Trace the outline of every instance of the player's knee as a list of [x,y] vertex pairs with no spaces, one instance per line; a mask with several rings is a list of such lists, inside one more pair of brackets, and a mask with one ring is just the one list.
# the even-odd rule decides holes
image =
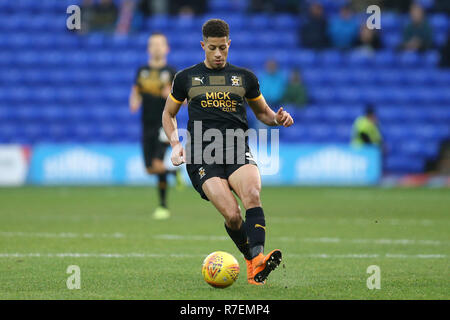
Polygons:
[[234,230],[240,229],[239,228],[242,222],[242,219],[239,208],[234,213],[228,216],[227,215],[227,220],[226,222],[229,228],[230,228]]
[[153,168],[151,167],[146,167],[146,172],[149,174],[154,174],[155,172]]
[[244,191],[243,199],[242,200],[246,208],[261,206],[260,195],[260,188],[256,187],[251,187]]

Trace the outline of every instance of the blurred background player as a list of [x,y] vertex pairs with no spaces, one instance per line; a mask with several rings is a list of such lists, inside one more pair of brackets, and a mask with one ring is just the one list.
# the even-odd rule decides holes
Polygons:
[[380,130],[377,116],[375,112],[375,108],[370,103],[366,107],[365,114],[359,117],[354,121],[352,129],[352,139],[351,144],[356,147],[367,146],[372,146],[377,148],[380,150],[381,160],[381,172],[385,166],[385,161],[386,149],[383,143],[383,138]]
[[356,146],[367,145],[372,145],[376,146],[381,147],[382,141],[382,137],[378,127],[377,118],[373,106],[369,104],[366,108],[365,115],[358,117],[355,121],[353,125],[353,129],[352,144]]
[[170,94],[171,82],[175,73],[175,69],[167,64],[167,56],[169,52],[169,47],[167,39],[163,33],[153,33],[148,40],[148,51],[150,58],[147,65],[141,66],[138,70],[135,82],[131,90],[129,104],[131,112],[136,113],[142,105],[141,121],[142,119],[142,150],[147,173],[158,175],[158,187],[159,205],[153,213],[154,219],[166,219],[170,217],[170,212],[167,207],[167,178],[168,174],[175,174],[178,188],[184,185],[179,170],[168,170],[164,164],[164,156],[168,146],[168,142],[162,130],[162,124],[161,120],[166,98]]

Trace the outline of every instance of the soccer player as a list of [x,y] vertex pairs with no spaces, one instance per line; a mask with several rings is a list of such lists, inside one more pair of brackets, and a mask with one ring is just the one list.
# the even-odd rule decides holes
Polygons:
[[154,219],[166,219],[170,217],[170,212],[167,207],[166,192],[167,194],[167,174],[175,174],[178,187],[183,183],[179,170],[168,170],[164,164],[164,156],[168,146],[169,146],[167,138],[163,132],[161,119],[165,101],[170,92],[171,84],[175,73],[175,69],[167,65],[167,56],[169,52],[169,47],[167,39],[162,33],[153,33],[148,40],[148,51],[150,58],[147,65],[142,66],[138,69],[134,84],[131,90],[129,102],[130,111],[134,113],[138,111],[142,105],[141,121],[142,123],[142,150],[147,173],[158,175],[158,192],[160,204],[153,213]]
[[[173,81],[172,90],[167,99],[162,120],[164,129],[172,147],[171,162],[177,166],[186,161],[186,167],[193,186],[203,199],[209,200],[224,217],[226,231],[244,256],[247,266],[247,279],[250,284],[264,284],[270,272],[280,264],[282,256],[281,251],[276,249],[264,256],[265,233],[266,229],[265,218],[260,198],[261,182],[259,171],[249,149],[248,139],[242,139],[232,146],[234,156],[223,163],[206,161],[203,157],[199,163],[196,159],[196,146],[200,145],[202,151],[207,151],[208,144],[203,141],[198,142],[198,125],[201,120],[201,133],[200,138],[210,130],[220,131],[225,141],[230,129],[244,131],[248,130],[244,101],[246,100],[258,119],[268,126],[282,125],[288,127],[294,123],[292,118],[282,107],[275,113],[267,104],[260,91],[257,78],[251,71],[227,63],[227,56],[231,41],[229,37],[229,26],[224,20],[212,19],[204,23],[202,30],[204,40],[200,42],[205,54],[204,61],[177,73]],[[185,99],[187,99],[189,118],[187,131],[192,139],[187,139],[185,151],[179,140],[176,118],[176,114]],[[237,200],[232,193],[232,190],[239,197],[246,211],[244,223]],[[239,158],[244,161],[235,161]]]

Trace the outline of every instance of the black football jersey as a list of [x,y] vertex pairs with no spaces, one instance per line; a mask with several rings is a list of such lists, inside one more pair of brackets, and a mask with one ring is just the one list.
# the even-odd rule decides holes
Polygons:
[[212,128],[219,129],[224,135],[226,129],[242,129],[246,132],[248,125],[244,100],[257,100],[262,96],[259,87],[259,83],[255,75],[250,70],[232,65],[228,63],[221,69],[210,69],[202,62],[177,73],[174,78],[170,97],[181,104],[187,98],[189,119],[187,128],[192,137],[193,134],[193,125],[194,121],[202,121],[202,131]]
[[176,70],[170,66],[165,66],[162,68],[154,68],[146,65],[139,68],[136,75],[135,83],[142,97],[142,122],[145,130],[150,129],[159,129],[162,125],[162,115],[165,104],[165,100],[161,95],[162,89],[168,84],[172,82]]

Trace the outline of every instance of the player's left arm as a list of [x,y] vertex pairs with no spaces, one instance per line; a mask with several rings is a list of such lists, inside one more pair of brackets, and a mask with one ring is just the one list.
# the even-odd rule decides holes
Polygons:
[[142,97],[139,91],[139,89],[137,85],[133,85],[129,96],[129,107],[131,112],[134,113],[138,111],[142,103]]
[[163,86],[161,90],[161,96],[163,99],[167,99],[171,91],[171,83],[168,83],[164,85]]
[[246,99],[249,105],[255,114],[258,120],[259,120],[265,124],[271,126],[277,126],[281,125],[285,127],[291,126],[294,122],[292,117],[286,110],[285,112],[281,106],[276,113],[270,108],[262,95],[261,95],[256,99]]

